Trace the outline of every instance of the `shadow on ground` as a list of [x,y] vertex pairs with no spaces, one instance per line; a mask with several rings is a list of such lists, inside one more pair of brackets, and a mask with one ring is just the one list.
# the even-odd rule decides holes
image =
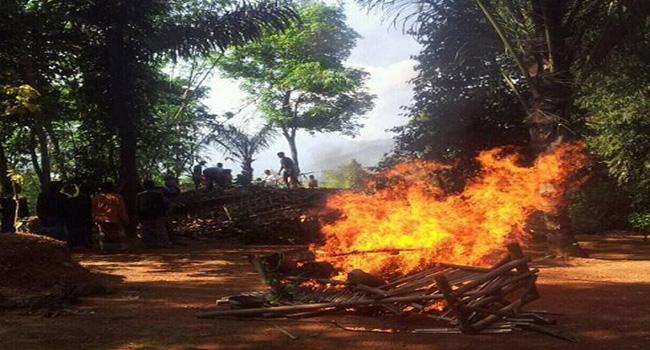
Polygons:
[[[214,242],[194,242],[187,246],[167,250],[145,251],[114,255],[82,254],[77,256],[80,262],[94,271],[122,277],[108,280],[115,293],[87,299],[56,319],[8,313],[0,314],[0,349],[323,349],[348,348],[396,349],[647,349],[650,338],[650,251],[640,240],[612,237],[600,237],[585,241],[589,249],[600,254],[598,258],[557,261],[546,260],[535,264],[543,267],[538,284],[542,298],[530,308],[565,314],[558,318],[560,325],[581,340],[576,344],[533,333],[470,336],[454,335],[381,334],[348,332],[334,327],[330,320],[345,324],[384,328],[416,324],[421,325],[421,321],[341,315],[299,320],[222,319],[202,320],[195,318],[195,312],[212,305],[221,296],[264,287],[247,261],[247,255],[297,248],[293,246],[230,246]],[[298,340],[291,340],[279,327],[296,336]]]

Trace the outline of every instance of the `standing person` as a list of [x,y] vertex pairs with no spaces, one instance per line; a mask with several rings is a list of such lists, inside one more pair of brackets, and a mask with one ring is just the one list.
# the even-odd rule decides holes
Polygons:
[[138,219],[142,226],[143,234],[143,240],[147,246],[155,246],[160,245],[167,246],[170,244],[166,225],[166,210],[165,199],[163,194],[150,179],[143,182],[144,191],[138,194],[136,206]]
[[100,193],[92,198],[92,211],[93,219],[99,230],[99,237],[100,249],[105,250],[123,250],[127,248],[125,227],[129,224],[129,220],[124,201],[122,196],[115,192],[113,182],[105,182],[100,189]]
[[195,190],[199,190],[201,182],[201,177],[203,174],[203,166],[207,163],[203,160],[193,167],[192,172],[192,178],[195,186]]
[[318,187],[318,181],[315,177],[314,175],[309,175],[309,179],[308,186],[310,189],[314,189]]
[[70,195],[65,200],[64,216],[68,239],[68,244],[70,248],[79,247],[92,248],[92,230],[93,224],[92,201],[88,187],[84,183],[80,186],[73,184],[68,186],[66,193]]
[[[12,187],[4,189],[4,193],[0,199],[0,203],[1,215],[0,219],[1,221],[0,232],[15,233],[16,229],[15,223],[21,219],[29,216],[29,210],[26,198],[20,196],[21,188],[18,184],[14,183]],[[18,203],[18,211],[16,211],[16,203]]]
[[177,240],[174,232],[174,228],[170,219],[171,216],[176,206],[176,198],[181,194],[181,189],[176,179],[176,178],[170,176],[165,179],[165,181],[162,193],[164,194],[165,213],[162,219],[165,223],[166,231],[169,242],[176,244],[181,244]]
[[38,197],[37,204],[37,215],[45,235],[58,240],[66,241],[64,212],[65,200],[65,195],[61,193],[62,185],[61,181],[51,181],[48,192],[41,192]]
[[210,167],[203,170],[203,174],[207,177],[208,181],[208,189],[210,190],[214,189],[215,185],[219,188],[225,187],[225,182],[226,177],[225,170],[222,163],[217,163],[216,167]]
[[298,172],[292,159],[285,156],[284,152],[280,152],[276,154],[280,158],[281,166],[279,173],[282,174],[283,179],[287,188],[298,188],[298,176],[297,172]]
[[177,197],[181,193],[181,189],[176,178],[172,175],[169,175],[164,178],[163,192],[166,198],[170,200],[172,200]]

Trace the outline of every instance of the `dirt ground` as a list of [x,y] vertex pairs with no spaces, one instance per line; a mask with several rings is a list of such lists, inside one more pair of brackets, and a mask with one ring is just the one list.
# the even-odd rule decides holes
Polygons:
[[[384,327],[399,327],[399,319],[382,320],[359,316],[330,316],[314,319],[269,321],[228,319],[206,320],[195,318],[195,311],[212,305],[221,296],[262,287],[261,283],[246,259],[247,254],[296,247],[260,246],[239,246],[213,241],[193,241],[182,247],[111,255],[90,253],[74,255],[82,264],[94,271],[113,275],[105,280],[114,293],[105,296],[86,298],[57,317],[45,317],[18,312],[0,313],[0,349],[310,349],[644,349],[650,349],[650,243],[642,242],[638,236],[618,235],[582,238],[581,243],[591,252],[591,258],[565,260],[545,259],[539,254],[534,264],[542,269],[538,284],[542,297],[529,308],[564,314],[558,320],[561,326],[579,339],[579,343],[571,343],[535,333],[525,333],[485,335],[385,334],[349,332],[332,326],[331,320],[335,319],[342,324]],[[299,338],[293,341],[276,327],[284,329]]]

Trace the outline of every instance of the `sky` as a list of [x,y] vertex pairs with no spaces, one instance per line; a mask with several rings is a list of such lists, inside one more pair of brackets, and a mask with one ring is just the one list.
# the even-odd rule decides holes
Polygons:
[[[362,119],[363,128],[359,130],[359,135],[354,138],[334,133],[310,135],[304,132],[298,132],[297,143],[301,171],[305,173],[312,172],[319,174],[324,170],[333,168],[354,158],[367,166],[375,165],[384,153],[389,151],[392,145],[392,133],[386,130],[395,126],[404,124],[406,120],[401,114],[400,106],[408,105],[412,96],[412,91],[408,81],[416,75],[413,69],[415,62],[409,58],[420,51],[420,47],[413,38],[402,33],[400,29],[392,27],[389,21],[383,21],[381,13],[374,12],[368,13],[352,1],[344,4],[348,24],[362,36],[345,65],[362,69],[371,74],[367,83],[370,93],[377,95],[374,109]],[[208,99],[204,101],[212,113],[218,114],[237,111],[245,105],[246,94],[239,89],[239,83],[231,79],[225,79],[216,74],[205,85],[211,89]],[[259,154],[253,165],[256,177],[266,169],[279,170],[279,160],[275,154],[280,151],[290,154],[286,140],[280,135],[268,150]],[[239,113],[231,122],[246,129],[253,131],[262,124],[262,118],[252,105]],[[223,160],[223,156],[219,150],[213,148],[208,151],[209,167],[220,160],[237,174],[241,168],[236,164]]]

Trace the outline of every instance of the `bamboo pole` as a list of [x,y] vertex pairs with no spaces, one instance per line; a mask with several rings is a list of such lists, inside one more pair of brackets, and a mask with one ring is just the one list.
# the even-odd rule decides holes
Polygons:
[[297,312],[315,310],[335,307],[339,308],[348,307],[374,305],[380,305],[386,303],[391,303],[410,302],[428,300],[440,300],[444,298],[442,294],[432,294],[430,295],[425,295],[398,297],[392,297],[374,300],[370,299],[354,301],[322,303],[294,305],[256,308],[208,311],[197,313],[197,317],[202,318],[210,318],[224,316],[246,316],[264,314],[280,314]]

